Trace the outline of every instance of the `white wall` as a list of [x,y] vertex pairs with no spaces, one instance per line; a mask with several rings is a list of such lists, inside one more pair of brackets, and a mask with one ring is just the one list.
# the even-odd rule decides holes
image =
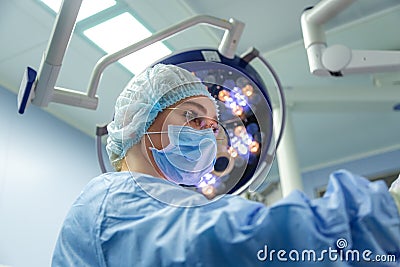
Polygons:
[[370,179],[384,175],[396,173],[400,173],[400,150],[393,150],[361,159],[352,161],[323,168],[317,170],[309,171],[302,173],[302,177],[304,186],[304,192],[311,197],[316,197],[316,190],[325,187],[328,182],[329,175],[333,172],[340,169],[345,169],[354,173]]
[[[88,181],[100,173],[97,161],[94,139],[74,129],[35,106],[31,105],[23,116],[18,114],[16,104],[16,95],[0,87],[0,115],[1,121],[0,140],[0,264],[9,265],[14,267],[37,266],[49,266],[53,249],[63,220],[70,206],[81,190]],[[93,131],[95,131],[95,122],[93,122]]]

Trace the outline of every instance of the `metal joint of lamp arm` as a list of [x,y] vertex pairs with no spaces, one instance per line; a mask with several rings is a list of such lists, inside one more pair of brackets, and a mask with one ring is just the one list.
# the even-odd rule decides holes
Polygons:
[[233,58],[235,54],[238,42],[243,31],[244,27],[244,23],[241,22],[232,18],[228,21],[205,15],[199,15],[176,24],[168,28],[158,32],[149,37],[116,52],[105,56],[98,61],[92,73],[88,89],[88,96],[91,97],[95,95],[102,73],[107,66],[128,55],[144,48],[156,42],[164,40],[180,32],[198,24],[207,24],[219,28],[226,29],[218,50],[221,54],[228,58]]
[[354,50],[342,45],[335,45],[327,47],[326,37],[323,28],[323,24],[327,22],[354,2],[356,0],[323,0],[315,6],[304,11],[301,17],[301,25],[303,34],[304,44],[307,54],[311,74],[322,76],[341,76],[354,73],[365,73],[391,71],[400,70],[400,51],[382,51]]
[[107,66],[124,57],[130,54],[146,47],[154,43],[165,39],[197,24],[208,24],[215,27],[225,29],[225,33],[219,47],[219,52],[228,58],[233,58],[236,51],[237,45],[244,28],[244,23],[234,19],[228,21],[209,16],[195,16],[154,34],[143,40],[129,46],[117,52],[105,56],[98,61],[92,73],[86,93],[73,90],[55,87],[62,64],[63,59],[75,26],[77,17],[82,1],[78,0],[72,1],[64,0],[57,15],[48,46],[43,56],[38,73],[34,82],[26,83],[25,78],[21,84],[20,93],[22,101],[19,101],[19,112],[22,114],[30,102],[38,106],[46,107],[51,102],[92,109],[96,109],[98,104],[98,98],[96,94],[97,89],[102,73]]
[[[73,32],[80,7],[83,0],[78,0],[72,1],[64,0],[61,5],[60,10],[57,15],[46,51],[43,54],[40,66],[38,72],[28,67],[25,73],[22,81],[18,98],[18,112],[23,114],[27,107],[31,102],[38,106],[47,107],[50,102],[62,103],[63,104],[91,109],[96,109],[98,104],[98,98],[95,96],[90,96],[81,92],[59,87],[55,87],[62,64],[63,59]],[[35,81],[25,82],[35,75]]]
[[76,23],[76,19],[82,2],[82,0],[72,1],[68,1],[64,0],[58,13],[47,48],[43,55],[39,70],[35,88],[33,88],[35,97],[33,98],[32,103],[39,106],[47,106],[51,102],[61,103],[63,104],[91,109],[97,109],[98,99],[96,96],[89,96],[85,93],[55,86],[62,64],[63,59],[73,32]]

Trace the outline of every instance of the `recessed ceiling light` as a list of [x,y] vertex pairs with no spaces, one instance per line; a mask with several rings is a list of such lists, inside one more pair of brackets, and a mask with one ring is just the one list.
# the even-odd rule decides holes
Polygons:
[[[82,3],[80,10],[78,14],[77,21],[80,21],[93,15],[101,11],[111,7],[115,5],[117,1],[113,0],[83,0]],[[55,12],[58,13],[60,9],[62,1],[63,0],[39,0],[42,2]],[[68,1],[72,1],[70,0],[65,0]]]
[[[101,48],[107,53],[113,53],[148,37],[152,34],[148,29],[129,13],[126,12],[84,31],[84,35],[86,36]],[[122,58],[119,62],[129,70],[135,74],[139,73],[146,67],[161,58],[171,53],[171,50],[166,47],[162,42],[157,42],[126,57]]]

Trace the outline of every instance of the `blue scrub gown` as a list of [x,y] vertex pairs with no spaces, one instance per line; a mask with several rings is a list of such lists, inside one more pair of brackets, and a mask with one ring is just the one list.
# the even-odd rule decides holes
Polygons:
[[400,266],[400,217],[394,202],[384,182],[372,182],[345,171],[338,171],[331,175],[326,194],[322,198],[311,200],[301,192],[296,191],[272,206],[267,207],[261,203],[249,201],[239,196],[225,195],[216,200],[208,200],[199,193],[183,188],[163,179],[151,177],[136,173],[125,172],[104,174],[94,179],[87,185],[73,205],[67,216],[60,232],[53,256],[52,266],[191,266],[395,266]]

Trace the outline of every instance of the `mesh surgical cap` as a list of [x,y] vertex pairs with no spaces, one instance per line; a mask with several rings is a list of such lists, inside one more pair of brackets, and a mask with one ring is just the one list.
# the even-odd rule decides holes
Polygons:
[[107,126],[108,136],[106,149],[110,160],[112,164],[117,170],[121,159],[125,156],[127,152],[134,144],[138,143],[144,134],[155,120],[159,112],[183,99],[193,96],[207,96],[214,102],[218,111],[217,105],[215,100],[198,78],[188,71],[174,65],[157,64],[153,67],[146,70],[132,79],[127,85],[118,98],[115,105],[115,112],[113,121]]

